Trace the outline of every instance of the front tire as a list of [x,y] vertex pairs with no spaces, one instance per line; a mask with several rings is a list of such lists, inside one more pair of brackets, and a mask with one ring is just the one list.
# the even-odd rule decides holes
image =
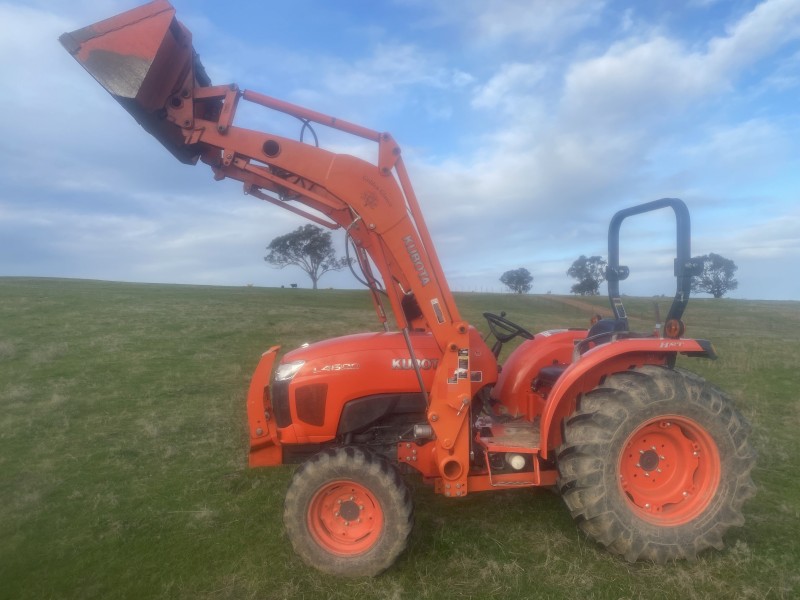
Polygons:
[[749,426],[725,394],[692,373],[654,366],[646,366],[610,376],[597,388],[582,397],[576,411],[564,424],[564,442],[558,451],[559,489],[574,519],[588,536],[631,562],[642,559],[660,563],[681,558],[692,559],[709,547],[723,549],[723,536],[730,527],[743,525],[742,504],[756,492],[750,476],[756,456],[748,441]]
[[411,494],[395,467],[383,458],[355,446],[320,452],[296,470],[286,495],[284,509],[285,529],[295,551],[307,564],[329,574],[352,577],[377,575],[393,564],[405,548],[413,525],[413,507]]

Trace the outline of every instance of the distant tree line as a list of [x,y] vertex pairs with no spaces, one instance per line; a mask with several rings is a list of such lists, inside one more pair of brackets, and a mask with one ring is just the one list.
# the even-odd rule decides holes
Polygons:
[[[307,224],[290,233],[274,238],[267,248],[268,252],[265,261],[278,268],[293,266],[301,268],[311,278],[313,289],[317,289],[319,278],[326,273],[346,268],[350,262],[347,258],[337,258],[332,245],[330,232],[326,232],[316,226]],[[691,290],[695,293],[707,293],[718,299],[739,286],[735,274],[738,268],[733,261],[715,253],[711,253],[693,259],[703,266],[701,272],[693,278]],[[606,279],[607,262],[600,256],[588,256],[582,255],[571,264],[566,274],[577,281],[571,287],[571,293],[583,296],[598,296],[600,286]],[[499,280],[512,292],[518,294],[528,293],[532,288],[534,278],[528,269],[522,267],[503,272]]]
[[[711,253],[693,259],[702,265],[702,271],[692,279],[692,292],[709,294],[719,299],[729,292],[738,288],[738,282],[734,276],[738,268],[733,261],[715,253]],[[571,293],[583,296],[593,296],[599,294],[600,285],[606,280],[607,261],[600,256],[588,256],[582,255],[571,264],[566,274],[577,281],[571,287]],[[534,278],[525,267],[504,272],[499,280],[512,292],[520,294],[529,292]]]

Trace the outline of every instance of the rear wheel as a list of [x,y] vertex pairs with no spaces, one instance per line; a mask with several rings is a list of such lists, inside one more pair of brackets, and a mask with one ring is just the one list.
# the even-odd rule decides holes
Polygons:
[[396,468],[383,458],[359,448],[349,447],[322,452],[297,468],[285,498],[284,523],[288,536],[296,553],[308,564],[326,573],[345,576],[374,576],[388,568],[405,548],[413,523],[413,508],[411,495]]
[[750,428],[725,394],[693,374],[652,365],[607,377],[601,386],[582,397],[577,410],[564,424],[564,443],[558,453],[559,489],[573,517],[588,536],[630,561],[642,559],[660,563],[679,558],[692,558],[708,547],[723,548],[723,534],[732,526],[743,525],[742,504],[756,492],[750,474],[756,459],[747,437]]

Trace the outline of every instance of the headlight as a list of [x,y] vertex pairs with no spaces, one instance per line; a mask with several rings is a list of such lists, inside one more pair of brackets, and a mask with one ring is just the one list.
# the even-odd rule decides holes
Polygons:
[[286,381],[291,380],[305,363],[303,360],[299,360],[288,363],[280,364],[276,370],[274,378],[275,381]]

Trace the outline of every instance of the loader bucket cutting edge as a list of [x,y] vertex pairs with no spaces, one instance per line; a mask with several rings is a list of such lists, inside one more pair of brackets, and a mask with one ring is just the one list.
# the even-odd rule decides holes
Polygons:
[[165,0],[157,0],[111,18],[60,36],[60,41],[65,48],[136,120],[140,125],[155,137],[174,155],[184,163],[195,164],[198,156],[197,150],[185,145],[181,127],[166,118],[168,102],[177,94],[191,96],[193,85],[208,86],[210,82],[192,46],[191,33],[175,19],[175,9]]

